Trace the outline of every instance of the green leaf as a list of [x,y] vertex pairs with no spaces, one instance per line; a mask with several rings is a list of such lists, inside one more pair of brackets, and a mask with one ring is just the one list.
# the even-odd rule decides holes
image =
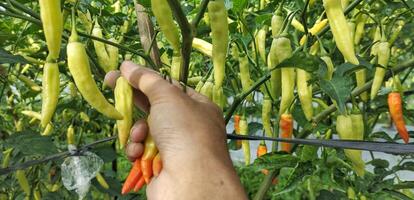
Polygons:
[[14,134],[9,137],[5,142],[6,146],[15,148],[15,149],[19,150],[22,154],[30,156],[44,156],[53,154],[58,152],[56,147],[53,142],[51,137],[47,136],[42,136],[38,134],[25,131],[27,132],[22,132],[18,134]]
[[106,144],[94,148],[93,151],[101,158],[102,158],[105,163],[110,162],[111,162],[116,159],[117,155],[111,144]]
[[374,159],[372,160],[366,164],[370,164],[374,166],[374,167],[383,168],[387,168],[389,166],[389,162],[387,160],[381,159]]
[[10,53],[3,49],[0,49],[0,64],[8,63],[12,64],[19,63],[26,64],[27,62],[22,56],[10,54]]
[[256,17],[255,20],[256,24],[261,25],[265,24],[269,24],[270,21],[273,15],[272,13],[265,13],[267,14],[263,14]]
[[317,71],[319,67],[318,66],[324,62],[318,57],[309,54],[301,51],[295,53],[291,57],[285,60],[277,66],[277,68],[290,67],[299,68],[304,70],[308,72],[312,72]]
[[[244,8],[247,6],[248,2],[248,0],[234,0],[233,3],[233,8],[231,10],[235,13],[239,13],[243,12]],[[225,1],[228,2],[230,1]]]
[[336,76],[331,80],[327,80],[321,79],[319,83],[321,90],[331,97],[332,99],[336,101],[336,104],[338,108],[341,113],[345,113],[346,109],[346,101],[349,96],[350,96],[352,89],[352,82],[350,77]]
[[307,145],[305,145],[301,148],[300,155],[300,160],[304,162],[313,160],[317,158],[317,152],[319,147]]

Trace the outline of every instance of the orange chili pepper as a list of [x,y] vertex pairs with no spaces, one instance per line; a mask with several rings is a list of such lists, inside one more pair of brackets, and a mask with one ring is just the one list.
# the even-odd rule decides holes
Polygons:
[[[240,121],[240,115],[236,115],[238,114],[234,115],[234,129],[236,134],[240,134],[240,125],[239,127]],[[236,140],[236,149],[240,149],[242,145],[242,140]]]
[[136,184],[134,188],[134,192],[138,192],[145,184],[145,178],[142,176]]
[[266,154],[267,152],[267,147],[264,141],[262,141],[259,145],[257,149],[257,157],[260,157]]
[[410,138],[407,130],[405,124],[403,116],[402,101],[400,93],[396,92],[392,92],[388,94],[388,104],[391,117],[393,121],[400,136],[404,141],[406,143],[408,143]]
[[148,134],[145,140],[144,148],[145,148],[144,152],[141,159],[141,167],[145,181],[148,184],[153,174],[152,164],[153,160],[156,155],[158,151],[152,136],[150,135],[152,134]]
[[[280,118],[280,125],[279,123],[281,130],[281,138],[288,138],[288,139],[292,138],[293,128],[293,118],[291,114],[282,114]],[[291,144],[289,143],[281,142],[281,150],[290,153],[291,149]]]
[[141,160],[139,159],[137,159],[134,163],[132,168],[128,176],[123,185],[121,193],[124,195],[125,194],[126,194],[133,189],[142,176],[141,165]]
[[156,153],[158,154],[154,157],[152,165],[152,169],[154,176],[158,176],[159,175],[161,171],[163,166],[162,165],[162,161],[159,153]]

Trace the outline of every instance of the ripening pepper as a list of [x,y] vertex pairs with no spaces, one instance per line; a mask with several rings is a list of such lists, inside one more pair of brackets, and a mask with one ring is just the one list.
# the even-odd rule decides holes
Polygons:
[[[293,134],[293,118],[291,114],[285,113],[281,115],[279,125],[281,130],[280,137],[283,138],[287,139],[291,139]],[[290,153],[291,151],[291,143],[281,142],[281,150]]]
[[409,134],[406,128],[403,115],[403,111],[401,95],[399,92],[392,92],[388,94],[388,105],[391,117],[393,121],[400,136],[404,141],[406,143],[408,143],[410,138]]
[[[244,155],[245,163],[246,166],[250,164],[250,145],[248,140],[242,140],[242,147]],[[248,130],[249,132],[248,125],[248,124],[245,116],[241,116],[243,117],[240,120],[240,135],[249,135]]]

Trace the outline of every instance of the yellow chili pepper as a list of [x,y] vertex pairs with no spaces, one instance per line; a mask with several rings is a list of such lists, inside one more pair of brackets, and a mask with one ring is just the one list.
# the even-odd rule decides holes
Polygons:
[[42,94],[42,100],[41,125],[42,127],[46,127],[46,126],[51,120],[55,111],[58,102],[59,90],[60,86],[59,71],[58,64],[56,63],[50,63],[46,62],[46,63],[43,70],[44,71],[43,75],[42,86],[43,87]]
[[133,93],[132,88],[129,84],[127,80],[121,76],[121,77],[118,78],[116,82],[116,86],[114,91],[115,95],[115,106],[118,111],[123,115],[123,119],[121,120],[117,120],[118,136],[120,144],[121,149],[125,146],[128,140],[132,124],[133,104]]
[[42,22],[45,37],[49,52],[48,59],[47,61],[57,60],[59,57],[61,43],[61,39],[63,30],[63,15],[61,11],[61,2],[56,0],[39,0],[40,10],[40,14]]
[[97,110],[103,114],[110,118],[117,119],[122,119],[122,115],[107,101],[103,95],[99,90],[92,76],[89,64],[89,60],[84,45],[78,41],[78,37],[75,26],[73,23],[72,31],[67,48],[68,67],[74,79],[76,85],[82,95],[89,104]]
[[359,62],[355,54],[353,43],[353,41],[351,38],[351,33],[344,14],[341,4],[341,0],[323,0],[323,5],[325,9],[327,17],[329,21],[330,27],[335,40],[336,45],[346,60],[351,63],[355,65],[359,65]]

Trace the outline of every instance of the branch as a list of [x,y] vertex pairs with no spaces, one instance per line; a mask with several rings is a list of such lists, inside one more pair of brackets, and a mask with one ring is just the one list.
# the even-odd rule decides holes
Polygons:
[[32,10],[32,9],[29,8],[23,4],[22,4],[15,0],[10,0],[11,3],[20,10],[31,16],[36,19],[40,20],[40,15]]
[[188,21],[183,11],[179,2],[175,0],[168,0],[168,2],[173,12],[181,31],[182,36],[183,40],[181,51],[182,59],[180,75],[180,82],[185,85],[187,85],[188,74],[189,72],[190,57],[192,48],[193,32],[191,26]]
[[204,16],[205,11],[206,12],[209,1],[210,0],[203,0],[201,3],[199,12],[198,12],[196,16],[193,20],[191,24],[194,31],[196,30],[199,23]]
[[[386,74],[385,79],[392,77],[393,73],[397,74],[403,71],[408,68],[414,67],[414,58],[412,59],[407,61],[394,68],[392,72],[390,71]],[[313,117],[312,122],[317,123],[318,123],[326,117],[337,110],[336,106],[333,104],[326,109],[317,115]],[[354,89],[351,93],[351,97],[355,97],[370,89],[372,85],[372,80],[371,80],[366,83],[366,84],[359,88]],[[348,96],[347,101],[351,100]]]
[[134,1],[135,5],[135,10],[137,18],[137,27],[139,32],[141,44],[145,52],[149,52],[150,56],[152,60],[155,64],[155,69],[158,71],[157,69],[162,66],[162,62],[161,64],[159,49],[156,42],[153,43],[153,39],[154,39],[156,35],[154,31],[153,25],[144,7],[136,1]]
[[[146,60],[150,65],[154,67],[155,65],[150,58],[143,53],[116,43],[100,38],[87,34],[80,32],[78,32],[79,35],[87,38],[95,40],[117,47],[122,50],[130,52],[134,54],[138,55]],[[42,27],[42,23],[40,20],[30,17],[22,15],[12,13],[5,11],[0,11],[0,15],[4,15],[17,18],[24,20],[25,20],[41,27]],[[63,36],[64,39],[66,39],[69,37],[67,36]],[[70,30],[69,29],[65,29],[65,31],[70,32]]]
[[227,134],[227,139],[244,140],[252,140],[254,141],[263,140],[280,142],[284,142],[298,145],[299,144],[315,146],[320,146],[334,148],[349,149],[369,151],[388,153],[388,154],[407,155],[414,153],[414,144],[407,144],[384,142],[367,141],[355,140],[346,140],[332,139],[328,140],[322,139],[302,139],[298,138],[292,139],[282,138],[278,138],[259,136],[242,135],[234,134]]
[[[0,175],[5,175],[17,170],[20,170],[25,169],[32,166],[41,164],[49,161],[56,160],[68,157],[69,156],[73,154],[69,151],[65,151],[65,152],[58,153],[38,160],[33,160],[25,162],[21,164],[9,167],[4,168],[0,168]],[[87,151],[93,147],[99,144],[111,141],[116,139],[117,137],[118,136],[113,136],[111,137],[105,138],[83,146],[77,149],[74,155],[78,155],[83,153],[81,152]]]

